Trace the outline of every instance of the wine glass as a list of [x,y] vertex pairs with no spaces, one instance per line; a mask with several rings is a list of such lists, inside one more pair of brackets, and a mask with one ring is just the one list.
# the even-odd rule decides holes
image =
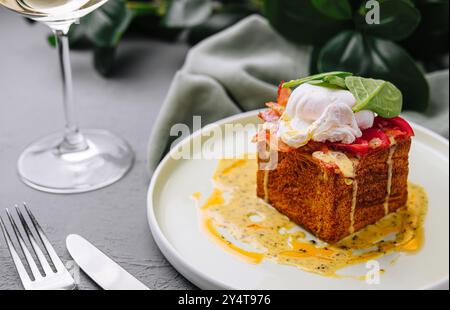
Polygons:
[[81,193],[105,187],[121,179],[129,170],[133,164],[134,156],[130,146],[122,139],[104,130],[79,130],[75,120],[73,109],[73,90],[69,51],[68,33],[71,25],[82,17],[90,13],[107,2],[109,0],[0,0],[0,5],[31,19],[41,22],[49,26],[55,34],[60,62],[63,88],[63,101],[65,120],[65,130],[63,134],[54,134],[43,138],[27,147],[20,157],[18,163],[18,170],[21,180],[29,186],[42,191],[54,193]]

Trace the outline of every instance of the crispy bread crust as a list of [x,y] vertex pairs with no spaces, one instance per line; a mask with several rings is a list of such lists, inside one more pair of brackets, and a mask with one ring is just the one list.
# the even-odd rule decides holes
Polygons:
[[[276,169],[268,172],[268,202],[279,211],[287,216],[294,222],[306,229],[322,240],[331,243],[335,243],[350,234],[353,191],[353,184],[347,184],[345,178],[335,170],[325,166],[318,160],[312,157],[312,148],[300,148],[290,152],[278,152],[278,164]],[[371,153],[361,158],[356,169],[356,179],[358,186],[354,219],[354,231],[357,231],[377,221],[385,216],[385,201],[388,194],[387,188],[389,167],[388,162],[390,149],[385,149],[378,152]],[[389,200],[389,212],[393,212],[407,204],[408,156],[412,140],[408,138],[397,143],[393,154],[391,194]],[[257,195],[261,198],[265,198],[265,171],[259,170],[257,174]]]

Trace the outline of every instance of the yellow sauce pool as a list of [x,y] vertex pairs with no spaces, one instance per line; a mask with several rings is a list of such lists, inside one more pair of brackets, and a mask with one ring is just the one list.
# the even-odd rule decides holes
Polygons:
[[[346,238],[336,244],[330,245],[309,236],[286,217],[256,196],[256,179],[257,163],[255,159],[222,159],[219,164],[213,178],[215,186],[212,193],[200,208],[202,225],[207,233],[228,252],[232,253],[255,265],[266,259],[282,264],[295,266],[303,270],[326,276],[340,277],[337,271],[345,267],[366,262],[393,252],[415,253],[422,247],[424,239],[423,223],[427,210],[428,200],[424,189],[417,185],[409,184],[409,196],[407,206]],[[200,193],[195,193],[192,198],[200,199]]]

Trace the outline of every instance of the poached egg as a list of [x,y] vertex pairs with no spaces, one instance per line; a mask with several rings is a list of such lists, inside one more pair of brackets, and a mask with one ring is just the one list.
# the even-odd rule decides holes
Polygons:
[[277,134],[282,141],[293,148],[298,148],[305,145],[311,140],[319,142],[323,142],[327,141],[348,144],[352,143],[358,138],[362,136],[362,130],[372,127],[374,122],[375,116],[373,112],[366,110],[354,113],[352,108],[356,103],[356,99],[349,90],[331,88],[305,83],[296,88],[291,95],[284,113],[280,118],[279,127]]

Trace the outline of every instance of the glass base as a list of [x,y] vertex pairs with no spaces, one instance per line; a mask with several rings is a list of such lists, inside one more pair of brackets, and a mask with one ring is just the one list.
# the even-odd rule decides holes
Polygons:
[[22,181],[31,187],[46,192],[64,194],[88,192],[105,187],[121,179],[132,167],[134,160],[134,155],[129,145],[122,139],[106,131],[100,130],[86,130],[82,132],[88,146],[84,150],[75,152],[63,152],[60,146],[62,141],[61,135],[57,134],[46,137],[30,145],[21,155],[18,162],[18,172]]

